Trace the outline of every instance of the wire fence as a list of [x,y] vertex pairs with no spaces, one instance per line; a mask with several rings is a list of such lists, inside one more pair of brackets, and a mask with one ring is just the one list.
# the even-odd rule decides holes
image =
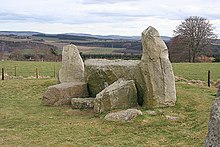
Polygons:
[[21,61],[1,61],[0,63],[2,68],[1,69],[1,79],[16,79],[21,78],[19,79],[26,78],[37,78],[35,79],[42,78],[56,78],[58,77],[58,73],[61,66],[61,63],[59,62],[39,62]]
[[[42,62],[24,61],[0,61],[1,71],[1,80],[10,79],[32,79],[51,78],[58,78],[59,70],[61,67],[61,62]],[[208,70],[208,84],[209,88],[211,84],[211,72],[212,71]]]

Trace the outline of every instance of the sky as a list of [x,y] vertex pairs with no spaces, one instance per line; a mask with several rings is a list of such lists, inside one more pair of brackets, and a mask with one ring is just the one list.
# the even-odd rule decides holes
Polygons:
[[173,36],[173,30],[185,19],[190,16],[198,16],[206,18],[212,23],[215,28],[215,32],[220,39],[220,0],[145,0],[0,0],[0,31],[34,31],[53,34],[60,33],[85,33],[97,35],[124,35],[131,36],[135,35],[139,36],[143,30],[144,30],[149,26],[153,26],[159,31],[161,36]]

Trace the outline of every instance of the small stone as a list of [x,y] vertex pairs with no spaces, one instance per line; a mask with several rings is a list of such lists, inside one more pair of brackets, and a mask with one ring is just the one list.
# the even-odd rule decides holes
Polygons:
[[142,115],[142,112],[140,110],[134,109],[129,109],[120,111],[116,112],[113,112],[106,115],[104,119],[110,121],[118,121],[127,122],[131,121],[137,117],[138,115]]
[[146,111],[148,115],[152,115],[153,116],[157,115],[157,112],[152,110],[148,110]]
[[94,98],[72,98],[71,100],[72,108],[75,109],[92,109],[94,107],[93,100],[94,102]]
[[173,121],[178,120],[178,117],[177,117],[166,115],[166,117],[165,115],[166,119],[173,120]]
[[217,88],[219,88],[220,84],[220,80],[218,80],[214,83],[212,84]]
[[188,80],[182,77],[175,76],[175,82],[188,82]]

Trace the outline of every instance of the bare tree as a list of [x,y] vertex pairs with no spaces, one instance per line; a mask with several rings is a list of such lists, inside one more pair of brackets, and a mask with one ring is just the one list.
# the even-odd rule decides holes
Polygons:
[[24,60],[24,56],[22,55],[22,51],[19,49],[17,48],[13,50],[10,54],[9,58],[13,60],[19,61]]
[[0,42],[0,47],[1,45],[0,52],[0,60],[3,60],[4,58],[5,46],[5,42],[1,41]]
[[181,39],[181,44],[185,46],[185,48],[188,48],[188,55],[189,62],[195,62],[196,57],[200,50],[206,46],[212,43],[213,40],[217,38],[217,36],[218,35],[214,34],[214,28],[212,24],[206,19],[202,17],[194,16],[190,16],[190,17],[184,20],[174,31],[175,36],[179,36]]
[[172,63],[173,62],[187,62],[188,60],[188,50],[184,44],[184,43],[179,35],[174,37],[169,41],[171,42],[168,42],[169,56],[169,57]]

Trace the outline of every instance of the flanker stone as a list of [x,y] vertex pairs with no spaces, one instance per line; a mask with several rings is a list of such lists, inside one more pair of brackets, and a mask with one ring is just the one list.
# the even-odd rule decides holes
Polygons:
[[143,53],[140,66],[142,71],[143,79],[145,83],[146,90],[144,90],[144,95],[143,99],[145,103],[144,103],[147,108],[163,107],[168,106],[174,106],[176,101],[176,97],[175,80],[173,72],[171,63],[168,57],[168,51],[167,47],[164,42],[161,38],[158,31],[154,28],[150,26],[145,30],[142,33],[142,39]]
[[84,64],[82,59],[76,46],[72,44],[68,45],[63,47],[62,56],[62,66],[59,72],[59,79],[61,83],[68,82],[84,82]]

